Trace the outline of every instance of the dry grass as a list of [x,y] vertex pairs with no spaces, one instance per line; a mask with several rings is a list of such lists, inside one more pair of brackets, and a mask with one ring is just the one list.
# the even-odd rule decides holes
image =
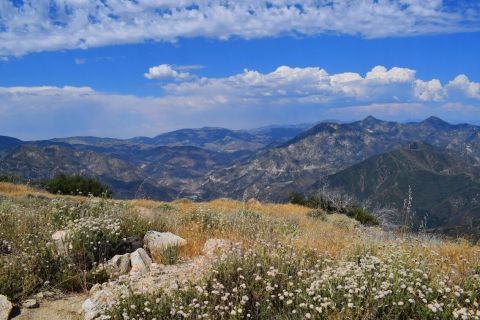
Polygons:
[[48,192],[28,186],[4,182],[0,182],[0,195],[8,196],[13,197],[24,197],[30,195],[40,195],[47,196],[51,197],[51,196]]
[[[405,252],[416,259],[432,262],[431,271],[433,275],[451,274],[451,279],[460,284],[476,267],[480,266],[480,246],[462,240],[452,241],[428,235],[413,235],[398,233],[384,232],[378,228],[361,226],[358,222],[343,215],[334,214],[319,218],[312,218],[307,215],[310,209],[298,205],[286,204],[260,203],[256,201],[243,202],[225,199],[219,199],[208,202],[195,202],[184,200],[165,202],[138,199],[128,201],[108,200],[107,203],[122,205],[126,203],[132,216],[136,214],[150,222],[152,226],[163,226],[168,230],[186,239],[189,243],[181,249],[181,257],[186,258],[201,255],[204,242],[211,238],[222,238],[240,242],[247,246],[267,240],[297,247],[301,249],[307,248],[315,250],[319,255],[328,256],[338,261],[349,259],[353,256],[369,254],[378,255],[399,252]],[[57,196],[26,186],[0,182],[0,195],[12,198],[29,198],[33,201],[32,195],[40,196],[46,201],[50,199],[67,199],[80,202],[89,201],[86,197]],[[222,221],[218,227],[206,228],[203,222],[191,218],[196,211],[211,214]],[[242,212],[251,212],[253,217],[238,219]],[[26,234],[32,230],[22,230],[18,225],[18,231]]]

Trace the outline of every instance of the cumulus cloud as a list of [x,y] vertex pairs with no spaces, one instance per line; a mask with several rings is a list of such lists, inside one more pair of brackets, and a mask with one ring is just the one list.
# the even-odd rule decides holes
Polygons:
[[211,78],[189,75],[189,77],[179,76],[182,72],[171,66],[153,67],[147,72],[154,79],[170,79],[161,83],[161,91],[158,96],[146,97],[99,92],[89,87],[54,87],[50,86],[32,87],[0,87],[0,134],[34,139],[73,135],[86,135],[130,137],[140,135],[155,135],[161,132],[185,127],[214,126],[224,126],[234,128],[245,128],[276,123],[311,122],[326,118],[336,118],[342,120],[351,120],[371,114],[385,119],[408,120],[435,115],[454,121],[469,121],[480,118],[480,83],[469,80],[466,75],[459,75],[444,85],[437,79],[418,79],[414,70],[399,67],[387,68],[378,65],[365,74],[350,72],[332,74],[319,67],[308,67],[304,68],[281,66],[268,73],[250,70],[222,78]]
[[467,76],[462,74],[463,75],[459,75],[449,82],[446,88],[452,91],[458,91],[462,93],[471,98],[473,98],[480,99],[480,83],[476,82],[471,82]]
[[143,75],[148,79],[166,79],[185,80],[192,77],[191,73],[185,72],[180,72],[174,69],[171,65],[165,64],[163,64],[149,68],[148,72]]
[[114,44],[137,43],[145,41],[173,41],[183,37],[205,37],[224,39],[237,36],[248,39],[288,34],[303,35],[315,35],[329,33],[353,35],[371,38],[476,31],[480,29],[479,4],[474,1],[448,6],[441,0],[394,0],[386,1],[366,0],[362,1],[340,0],[333,1],[321,0],[305,0],[301,1],[283,0],[264,1],[260,0],[244,0],[240,1],[226,0],[156,0],[142,1],[120,0],[95,0],[89,1],[67,0],[26,0],[22,1],[0,1],[0,55],[21,55],[37,51],[95,47]]
[[446,94],[446,90],[442,86],[441,82],[437,79],[433,79],[429,81],[417,80],[415,81],[414,92],[415,97],[416,97],[423,101],[440,101],[444,99]]
[[383,66],[376,66],[364,76],[353,72],[330,74],[324,69],[317,67],[310,67],[300,68],[285,66],[281,66],[269,73],[261,73],[257,71],[247,69],[242,73],[223,78],[196,78],[186,82],[166,84],[163,88],[167,94],[174,96],[209,96],[217,94],[223,94],[231,100],[243,101],[256,104],[321,103],[333,103],[337,105],[350,104],[354,101],[363,102],[381,102],[420,101],[424,102],[455,101],[480,98],[480,84],[469,80],[465,75],[459,75],[444,87],[438,79],[424,80],[416,78],[416,71],[408,68],[395,67],[388,69]]

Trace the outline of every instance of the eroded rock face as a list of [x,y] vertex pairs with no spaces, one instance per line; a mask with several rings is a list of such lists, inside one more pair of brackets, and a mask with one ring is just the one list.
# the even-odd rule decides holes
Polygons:
[[152,263],[152,261],[144,249],[140,248],[130,254],[130,261],[131,265],[130,274],[139,273],[146,273],[150,271],[150,267]]
[[53,233],[51,237],[54,243],[57,250],[58,254],[62,255],[66,255],[68,251],[68,245],[69,247],[68,241],[68,237],[70,237],[70,231],[66,230],[60,230]]
[[233,246],[233,242],[229,240],[223,239],[208,239],[205,243],[203,247],[202,252],[207,256],[212,257],[219,254],[224,254],[230,250]]
[[166,232],[148,231],[145,235],[144,240],[144,244],[145,248],[149,251],[152,258],[154,262],[158,263],[162,263],[162,255],[165,250],[170,247],[175,246],[181,247],[187,244],[186,240],[170,232]]
[[7,298],[6,296],[2,295],[0,295],[0,320],[8,320],[13,307],[11,303]]

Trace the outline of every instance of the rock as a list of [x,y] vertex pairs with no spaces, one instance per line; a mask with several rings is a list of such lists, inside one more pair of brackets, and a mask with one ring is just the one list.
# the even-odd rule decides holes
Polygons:
[[6,296],[2,295],[0,295],[0,320],[8,320],[13,307],[11,303],[7,298]]
[[204,254],[211,257],[217,254],[220,254],[225,253],[233,247],[233,242],[229,240],[223,239],[208,239],[205,243],[202,250]]
[[129,291],[127,286],[118,284],[111,282],[100,285],[94,290],[90,290],[90,297],[84,301],[82,305],[82,309],[84,316],[85,320],[101,319],[103,313],[112,308],[121,297],[123,295],[128,295]]
[[22,307],[25,308],[31,309],[35,308],[38,308],[39,306],[39,304],[37,300],[35,299],[28,299],[24,301],[23,300]]
[[86,299],[82,305],[82,309],[84,313],[84,316],[85,320],[92,320],[96,318],[100,313],[97,309],[96,311],[95,305],[92,299]]
[[146,273],[150,270],[150,266],[153,262],[144,249],[140,248],[130,254],[130,261],[131,265],[130,274],[137,273]]
[[166,232],[148,231],[145,235],[144,240],[144,244],[145,248],[149,251],[152,258],[154,262],[161,263],[162,261],[162,255],[165,250],[170,247],[175,246],[181,247],[187,244],[186,240],[170,232]]
[[126,253],[128,254],[120,255],[115,255],[112,259],[107,262],[107,269],[111,274],[116,275],[122,275],[127,274],[130,270],[131,268],[130,253]]
[[143,247],[143,238],[139,236],[130,236],[132,237],[128,237],[123,241],[115,248],[115,252],[123,253],[124,252],[132,252],[138,249]]
[[69,247],[68,249],[69,244],[68,244],[67,240],[70,235],[70,231],[66,230],[60,230],[53,233],[51,237],[56,247],[57,251],[60,255],[65,255],[68,253]]

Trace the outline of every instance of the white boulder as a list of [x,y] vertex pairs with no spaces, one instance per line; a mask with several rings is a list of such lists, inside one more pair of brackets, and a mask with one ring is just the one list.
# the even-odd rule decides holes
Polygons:
[[156,263],[162,263],[162,256],[165,250],[170,247],[177,246],[179,247],[184,246],[188,243],[186,240],[170,232],[166,232],[148,231],[144,237],[144,244],[145,248],[149,251],[152,258]]
[[0,295],[0,320],[8,320],[13,307],[11,302],[8,300],[6,296],[2,295]]

